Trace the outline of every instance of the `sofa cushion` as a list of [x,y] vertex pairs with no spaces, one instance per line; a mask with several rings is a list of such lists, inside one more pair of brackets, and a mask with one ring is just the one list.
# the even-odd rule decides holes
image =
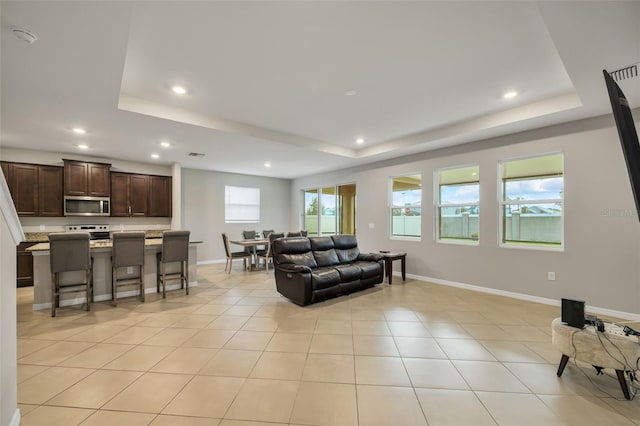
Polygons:
[[312,251],[323,251],[333,249],[334,245],[333,241],[331,237],[310,237],[309,239]]
[[306,266],[312,269],[317,267],[317,264],[313,255],[311,251],[306,253],[298,254],[278,254],[278,263],[281,264],[288,264],[288,263]]
[[338,265],[333,267],[338,271],[340,275],[340,279],[342,283],[358,280],[362,277],[362,270],[360,267],[348,264],[344,265]]
[[319,267],[337,265],[340,263],[339,259],[334,249],[322,251],[312,251],[317,264]]
[[383,273],[381,265],[376,262],[358,261],[352,264],[360,268],[362,272],[362,278],[364,279],[378,276],[378,275]]
[[321,268],[317,268],[312,270],[311,275],[311,286],[313,290],[319,290],[328,288],[339,284],[341,280],[340,281],[340,276],[337,270],[333,268],[329,267],[323,267]]
[[308,238],[301,237],[299,238],[280,238],[274,241],[273,242],[273,251],[275,255],[276,264],[292,263],[307,266],[310,268],[316,268],[317,264],[311,250],[311,246]]
[[357,240],[355,236],[351,235],[335,235],[331,237],[333,241],[335,249],[339,259],[340,263],[350,263],[355,261],[360,253],[359,249],[357,245]]
[[319,267],[327,266],[336,265],[340,263],[339,259],[334,249],[333,240],[329,237],[312,237],[309,238],[312,250],[316,261]]

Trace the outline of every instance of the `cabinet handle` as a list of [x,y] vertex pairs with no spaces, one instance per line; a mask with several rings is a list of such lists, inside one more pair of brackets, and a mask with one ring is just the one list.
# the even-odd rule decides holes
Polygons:
[[131,206],[128,206],[128,212],[130,216],[131,214]]

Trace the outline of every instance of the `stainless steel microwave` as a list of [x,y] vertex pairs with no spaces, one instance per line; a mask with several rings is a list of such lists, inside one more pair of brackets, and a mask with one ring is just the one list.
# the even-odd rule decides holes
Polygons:
[[65,196],[64,201],[64,216],[110,216],[110,198],[108,197],[69,196]]

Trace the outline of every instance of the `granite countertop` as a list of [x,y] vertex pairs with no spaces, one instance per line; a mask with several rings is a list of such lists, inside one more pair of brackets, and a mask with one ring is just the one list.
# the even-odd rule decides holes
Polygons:
[[49,242],[48,238],[49,232],[29,232],[25,233],[25,242]]
[[[90,242],[90,249],[112,249],[112,240],[95,240]],[[148,249],[156,249],[162,247],[162,238],[147,238],[145,242],[145,247]],[[50,246],[48,241],[46,241],[35,245],[27,249],[27,251],[36,252],[50,251]],[[198,241],[190,241],[189,244],[191,245],[196,244],[200,244],[204,241],[196,240]]]
[[[24,242],[35,242],[39,243],[44,241],[45,243],[49,241],[48,236],[51,232],[25,232],[25,238]],[[163,230],[144,230],[146,239],[157,238],[161,238],[162,236]],[[112,231],[111,233],[118,232],[120,231]]]

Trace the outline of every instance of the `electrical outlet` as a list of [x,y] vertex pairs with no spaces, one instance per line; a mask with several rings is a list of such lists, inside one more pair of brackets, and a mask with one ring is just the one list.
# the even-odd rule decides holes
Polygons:
[[374,223],[369,223],[369,229],[374,229],[375,226]]
[[134,267],[131,266],[127,267],[127,271],[126,269],[127,274],[132,274],[133,272],[133,268]]
[[555,281],[556,278],[555,273],[556,272],[548,272],[548,280],[551,281]]
[[40,226],[39,224],[39,229],[40,231],[44,231],[46,228],[47,227],[43,224],[41,224]]

